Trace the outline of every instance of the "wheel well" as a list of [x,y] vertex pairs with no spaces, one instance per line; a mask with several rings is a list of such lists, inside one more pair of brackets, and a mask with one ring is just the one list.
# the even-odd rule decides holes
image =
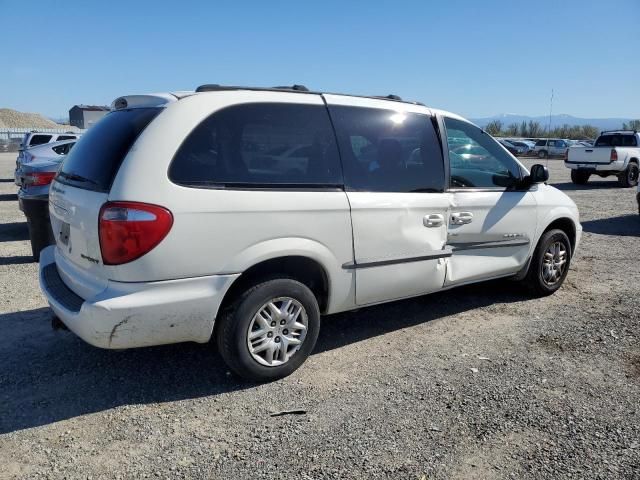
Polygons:
[[315,260],[302,256],[287,256],[267,260],[254,265],[241,274],[233,283],[227,292],[219,309],[221,311],[228,306],[239,296],[248,289],[262,281],[272,278],[283,277],[292,278],[306,285],[315,294],[321,313],[326,310],[328,300],[329,284],[327,275],[323,267]]
[[629,162],[630,163],[635,163],[637,166],[639,162],[637,158],[631,158]]
[[569,238],[571,245],[572,253],[575,249],[576,237],[576,229],[574,224],[572,220],[568,218],[560,218],[555,220],[550,224],[547,227],[543,233],[553,229],[559,229],[565,232]]

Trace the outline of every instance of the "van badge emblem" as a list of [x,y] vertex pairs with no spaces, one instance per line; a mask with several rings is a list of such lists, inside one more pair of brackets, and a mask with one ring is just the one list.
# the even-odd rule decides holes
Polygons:
[[84,254],[80,254],[81,258],[85,259],[93,263],[98,264],[99,264],[99,260],[88,256]]

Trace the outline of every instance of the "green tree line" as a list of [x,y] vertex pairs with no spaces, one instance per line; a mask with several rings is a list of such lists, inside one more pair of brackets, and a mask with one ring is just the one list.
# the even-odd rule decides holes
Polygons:
[[[573,139],[577,140],[582,139],[594,139],[599,135],[600,131],[597,127],[591,125],[573,126],[566,124],[553,128],[548,134],[548,128],[542,126],[538,121],[523,121],[521,124],[513,123],[506,126],[499,120],[494,120],[485,126],[485,131],[493,136],[519,137],[528,138],[540,138],[549,137]],[[624,122],[621,128],[627,130],[640,130],[640,120],[632,120],[629,122]]]

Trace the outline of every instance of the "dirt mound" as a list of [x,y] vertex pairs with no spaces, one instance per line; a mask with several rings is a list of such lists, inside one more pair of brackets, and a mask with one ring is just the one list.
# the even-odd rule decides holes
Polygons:
[[39,129],[61,129],[66,127],[59,124],[40,115],[41,114],[19,112],[15,110],[4,108],[0,108],[0,129],[22,128]]

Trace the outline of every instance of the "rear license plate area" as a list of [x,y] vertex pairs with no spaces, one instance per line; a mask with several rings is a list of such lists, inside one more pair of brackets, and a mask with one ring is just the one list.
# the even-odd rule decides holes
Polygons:
[[60,227],[59,238],[60,242],[64,245],[68,245],[69,241],[70,231],[70,224],[65,222],[62,222]]

